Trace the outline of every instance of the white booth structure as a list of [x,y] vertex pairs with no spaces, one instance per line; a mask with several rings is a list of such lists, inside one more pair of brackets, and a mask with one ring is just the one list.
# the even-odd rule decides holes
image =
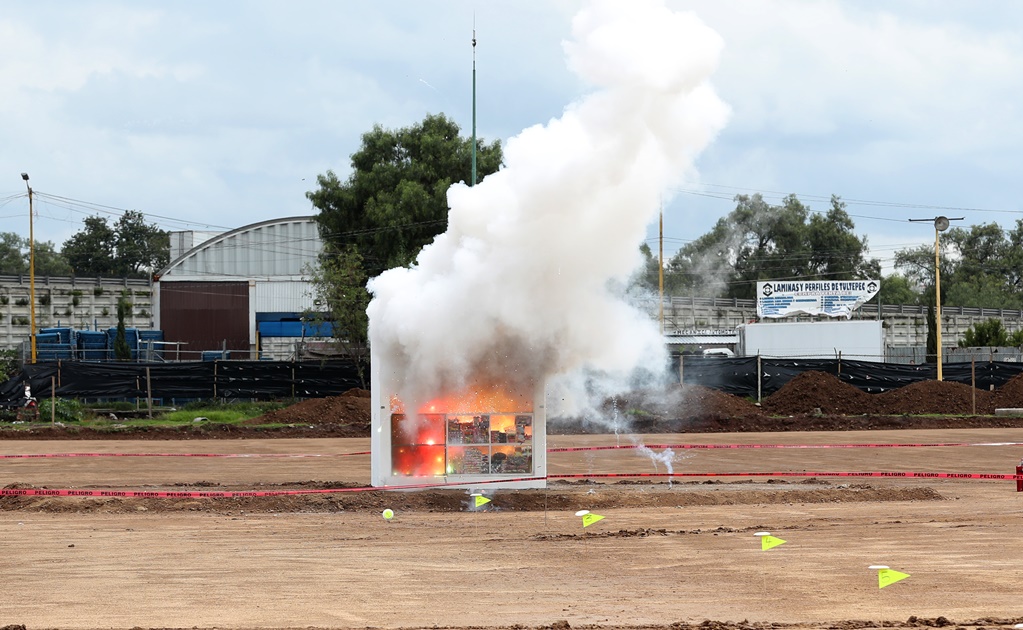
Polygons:
[[371,360],[372,437],[371,442],[372,486],[412,489],[416,486],[446,485],[450,487],[477,489],[520,488],[542,488],[546,486],[546,426],[544,385],[540,383],[513,391],[504,384],[472,384],[459,392],[440,392],[414,409],[407,409],[396,393],[402,389],[380,357],[374,355]]

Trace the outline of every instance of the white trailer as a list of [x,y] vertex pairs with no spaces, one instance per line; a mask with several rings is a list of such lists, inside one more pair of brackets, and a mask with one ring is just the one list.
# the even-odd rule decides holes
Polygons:
[[839,321],[798,322],[765,322],[744,324],[737,327],[739,338],[737,349],[739,356],[761,356],[771,358],[798,358],[811,359],[844,358],[868,361],[884,361],[884,332],[881,320],[843,320]]

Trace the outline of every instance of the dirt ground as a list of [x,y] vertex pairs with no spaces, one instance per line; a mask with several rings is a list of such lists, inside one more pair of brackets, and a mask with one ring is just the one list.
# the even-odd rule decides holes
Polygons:
[[[2,600],[0,623],[28,628],[583,628],[846,629],[884,627],[1010,628],[1023,621],[1023,498],[1012,481],[793,477],[747,479],[726,477],[669,483],[553,482],[547,491],[494,491],[486,511],[471,511],[465,491],[375,492],[241,499],[0,498]],[[358,487],[369,481],[369,456],[341,454],[370,450],[367,438],[211,440],[20,440],[0,442],[0,453],[229,453],[308,455],[264,458],[98,457],[0,460],[3,484],[48,488],[203,489]],[[641,435],[550,435],[549,448],[622,444],[779,444],[964,443],[984,446],[872,448],[673,449],[676,472],[898,471],[1012,474],[1023,453],[1023,427],[973,429],[708,433]],[[551,452],[548,462],[550,474],[664,471],[638,450]],[[910,574],[909,578],[879,590],[874,563]],[[764,552],[755,533],[765,530],[787,543]],[[607,517],[584,530],[575,512],[582,508]],[[386,506],[397,513],[389,523],[380,516]]]
[[[364,392],[302,402],[237,427],[199,425],[175,430],[41,426],[28,432],[0,429],[0,454],[159,454],[172,456],[0,458],[0,487],[136,490],[236,490],[349,489],[345,492],[295,496],[188,499],[149,499],[1,496],[0,630],[114,628],[600,628],[744,630],[850,630],[879,627],[1011,628],[1023,622],[1023,495],[1011,480],[832,477],[829,472],[917,472],[1011,474],[1023,456],[1023,419],[988,416],[997,407],[1023,407],[1023,380],[1017,378],[991,393],[952,383],[922,382],[883,394],[866,394],[824,373],[805,373],[758,404],[695,385],[608,400],[608,409],[621,410],[631,433],[608,434],[608,424],[583,419],[551,425],[547,447],[648,446],[644,449],[556,451],[548,456],[549,475],[664,472],[667,463],[678,473],[800,473],[806,476],[644,478],[552,480],[547,490],[489,491],[490,505],[474,511],[464,490],[402,492],[364,491],[369,472],[369,400]],[[909,574],[909,578],[879,590],[876,564]],[[763,552],[757,532],[767,532],[787,542]],[[584,529],[578,510],[589,510],[606,518]],[[769,448],[685,448],[679,445],[761,445]],[[247,457],[187,457],[204,452]],[[392,521],[381,518],[385,507],[396,512]]]

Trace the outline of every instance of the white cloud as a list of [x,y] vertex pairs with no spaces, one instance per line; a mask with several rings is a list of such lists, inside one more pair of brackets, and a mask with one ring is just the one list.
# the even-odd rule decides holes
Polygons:
[[[590,90],[566,70],[562,45],[581,0],[453,0],[442,3],[401,0],[358,3],[321,0],[142,3],[124,0],[53,0],[8,5],[0,19],[0,144],[0,196],[24,190],[17,173],[30,171],[36,189],[103,204],[220,225],[238,226],[251,221],[312,212],[304,194],[325,169],[345,173],[362,134],[375,123],[396,127],[416,123],[427,113],[446,113],[468,130],[471,124],[471,36],[474,12],[477,31],[478,133],[488,139],[510,138],[531,125],[546,123]],[[1023,168],[1017,147],[1023,144],[1023,38],[1016,33],[1023,7],[1007,0],[986,1],[983,12],[965,4],[906,1],[668,0],[672,8],[692,10],[723,37],[721,65],[710,80],[733,111],[728,126],[698,161],[690,178],[752,192],[765,190],[922,204],[1010,210],[1018,207],[1016,176]],[[675,242],[700,236],[733,207],[729,201],[685,196],[667,208],[665,233]],[[82,217],[54,207],[52,225],[42,216],[42,234],[59,242],[75,230]],[[856,220],[873,244],[883,235],[905,239],[907,227],[893,222]],[[903,219],[914,211],[903,208],[860,208],[861,213]],[[973,213],[969,221],[1013,221],[1017,215]],[[27,223],[6,228],[27,233]]]

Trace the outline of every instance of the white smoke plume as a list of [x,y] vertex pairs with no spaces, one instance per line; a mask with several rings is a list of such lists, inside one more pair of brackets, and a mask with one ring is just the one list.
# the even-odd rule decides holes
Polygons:
[[561,117],[527,129],[506,142],[504,167],[472,188],[459,184],[448,190],[449,222],[447,231],[422,250],[414,267],[390,269],[369,283],[374,297],[369,307],[371,344],[393,371],[386,376],[398,384],[398,395],[413,405],[438,392],[455,391],[478,381],[524,383],[588,373],[627,375],[640,365],[662,369],[666,356],[657,322],[623,301],[611,287],[623,283],[642,262],[638,249],[667,194],[691,172],[693,160],[723,126],[729,113],[708,82],[722,47],[722,40],[693,14],[669,11],[660,0],[606,1],[593,2],[573,19],[573,39],[564,44],[569,67],[594,87],[592,93],[566,108]]

